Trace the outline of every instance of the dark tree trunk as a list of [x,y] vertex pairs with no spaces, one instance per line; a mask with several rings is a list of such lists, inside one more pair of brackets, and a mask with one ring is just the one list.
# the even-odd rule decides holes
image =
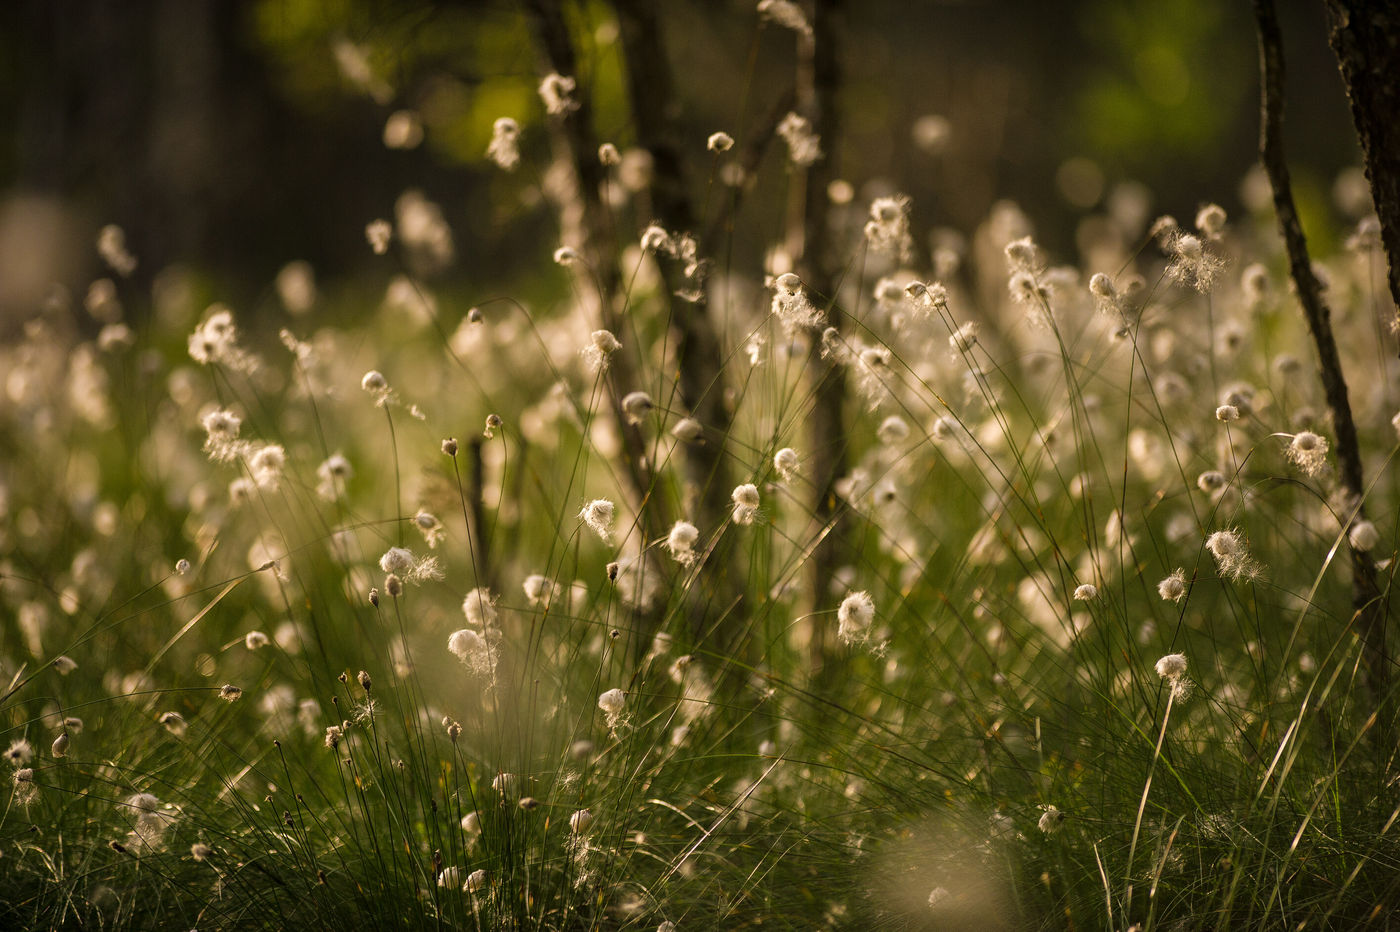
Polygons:
[[1331,25],[1330,40],[1344,79],[1380,225],[1388,266],[1388,281],[1392,298],[1400,308],[1400,4],[1392,0],[1326,0]]

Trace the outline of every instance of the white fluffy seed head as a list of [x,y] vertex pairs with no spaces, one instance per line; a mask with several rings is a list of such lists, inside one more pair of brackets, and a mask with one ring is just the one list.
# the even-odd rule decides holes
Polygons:
[[1240,410],[1234,405],[1227,404],[1218,406],[1215,412],[1216,419],[1222,423],[1235,421],[1240,418]]
[[1097,587],[1091,584],[1080,584],[1074,591],[1074,599],[1080,601],[1090,601],[1097,598],[1099,593]]
[[594,817],[589,809],[581,809],[572,814],[569,821],[570,829],[574,834],[582,834],[586,833],[593,823]]
[[598,697],[597,704],[600,710],[611,716],[621,715],[626,703],[626,696],[623,690],[614,687],[604,692]]
[[578,517],[606,543],[610,543],[612,532],[611,528],[615,515],[615,506],[611,501],[604,499],[597,499],[589,502],[579,512]]
[[1165,601],[1178,602],[1184,597],[1186,590],[1184,569],[1179,568],[1170,575],[1159,582],[1157,588],[1160,597]]
[[1170,679],[1175,679],[1185,675],[1187,668],[1187,656],[1182,653],[1174,653],[1162,657],[1156,662],[1155,669],[1159,676]]

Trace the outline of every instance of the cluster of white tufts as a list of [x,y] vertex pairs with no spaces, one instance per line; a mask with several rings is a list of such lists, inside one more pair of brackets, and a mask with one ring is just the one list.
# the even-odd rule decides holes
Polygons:
[[738,486],[732,491],[731,498],[733,503],[732,520],[739,525],[752,525],[756,521],[759,511],[760,499],[757,487],[749,482]]

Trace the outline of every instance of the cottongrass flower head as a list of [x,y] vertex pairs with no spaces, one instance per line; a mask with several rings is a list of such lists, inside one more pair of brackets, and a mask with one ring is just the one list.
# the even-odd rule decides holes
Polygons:
[[1286,451],[1287,458],[1303,473],[1311,477],[1317,477],[1325,470],[1329,444],[1325,438],[1311,431],[1304,430],[1292,435]]
[[1348,541],[1353,550],[1364,552],[1368,552],[1374,549],[1379,543],[1380,535],[1375,525],[1370,520],[1361,520],[1353,524],[1348,533]]
[[379,566],[384,573],[396,576],[402,581],[415,583],[430,580],[443,579],[443,573],[436,557],[428,556],[417,559],[409,549],[400,547],[391,547],[380,557]]
[[772,313],[778,320],[788,338],[792,339],[804,332],[820,329],[826,323],[826,314],[810,302],[804,290],[801,280],[796,274],[789,272],[775,277],[771,286],[774,291],[771,308]]
[[671,436],[684,443],[696,443],[702,440],[704,435],[704,427],[697,419],[686,417],[677,421],[670,430]]
[[486,151],[487,157],[505,172],[514,171],[520,160],[518,143],[520,132],[518,122],[509,117],[500,117],[494,121],[492,135]]
[[363,375],[361,382],[361,388],[375,398],[376,404],[383,406],[389,398],[391,391],[385,376],[377,370],[370,370]]
[[1224,404],[1217,407],[1215,413],[1216,420],[1223,423],[1227,423],[1239,420],[1241,416],[1241,411],[1236,405],[1228,404]]
[[590,371],[599,372],[606,371],[613,353],[620,349],[621,344],[613,333],[605,329],[601,329],[591,332],[589,343],[580,351]]
[[65,655],[61,655],[53,661],[52,666],[60,675],[67,676],[78,668],[78,664],[72,658]]
[[1162,657],[1156,662],[1155,669],[1158,675],[1168,682],[1173,700],[1179,702],[1189,698],[1192,688],[1192,683],[1186,675],[1188,664],[1186,655],[1182,653],[1172,653]]
[[734,138],[725,132],[720,131],[711,134],[707,140],[707,149],[712,152],[719,153],[723,153],[728,151],[734,146]]
[[188,728],[188,723],[178,712],[165,712],[159,716],[158,722],[169,732],[177,738],[182,738],[186,735]]
[[354,473],[352,465],[343,454],[335,453],[322,462],[317,469],[318,482],[316,489],[318,496],[327,501],[334,501],[344,493],[345,486]]
[[488,872],[484,869],[478,869],[470,874],[465,881],[463,888],[464,892],[474,893],[479,892],[486,887],[488,880]]
[[51,746],[51,753],[54,758],[62,758],[66,756],[71,742],[70,736],[67,732],[63,732],[56,737]]
[[580,105],[573,95],[577,87],[575,78],[554,73],[550,73],[543,78],[538,88],[539,95],[544,104],[549,115],[558,116],[566,115],[578,109]]
[[35,780],[35,774],[32,768],[25,767],[16,770],[13,776],[14,799],[16,803],[22,807],[27,807],[37,800],[39,793]]
[[265,633],[255,630],[248,632],[245,636],[244,641],[246,649],[251,651],[260,649],[269,645],[270,641],[269,637]]
[[799,456],[793,448],[785,447],[778,450],[774,455],[773,462],[776,473],[782,481],[790,483],[797,477],[800,466]]
[[1217,470],[1208,470],[1199,474],[1196,481],[1198,488],[1209,494],[1217,493],[1227,485],[1227,478],[1223,473]]
[[822,157],[821,140],[813,131],[810,121],[795,112],[789,112],[779,123],[776,132],[787,146],[790,161],[799,168],[807,168],[814,164]]
[[392,239],[393,231],[392,225],[385,219],[377,219],[366,225],[365,232],[366,240],[370,246],[372,251],[375,255],[386,255]]
[[594,822],[594,817],[590,809],[582,809],[575,812],[570,816],[569,823],[570,831],[575,834],[586,834]]
[[220,365],[231,370],[248,374],[257,368],[257,360],[239,346],[237,329],[232,311],[223,305],[216,304],[210,307],[205,318],[190,335],[187,346],[189,354],[196,362],[206,365]]
[[1207,537],[1206,546],[1216,561],[1220,573],[1234,580],[1255,578],[1259,574],[1260,568],[1250,555],[1243,537],[1237,529],[1229,529],[1214,532]]
[[842,642],[851,645],[863,643],[868,639],[875,615],[875,606],[872,598],[867,591],[858,591],[849,593],[842,601],[838,609],[838,636]]
[[231,703],[235,702],[241,698],[243,694],[243,690],[239,687],[231,684],[226,684],[220,688],[219,695],[220,699]]
[[465,617],[469,624],[482,629],[493,627],[498,623],[498,615],[495,598],[487,587],[478,587],[467,593],[462,604],[462,609]]
[[758,489],[754,484],[746,483],[738,486],[731,492],[731,498],[733,505],[732,519],[735,524],[747,526],[754,524],[758,516],[760,501]]
[[461,875],[461,868],[455,865],[451,865],[444,868],[437,878],[437,887],[444,888],[458,889],[463,882]]
[[23,738],[19,738],[12,741],[4,756],[6,763],[13,767],[22,767],[32,760],[34,753],[32,744]]
[[192,859],[198,862],[206,862],[214,853],[214,849],[205,843],[199,842],[191,844],[190,855]]
[[448,650],[475,675],[489,681],[494,677],[498,656],[497,642],[500,636],[493,630],[479,633],[470,629],[461,629],[452,633],[448,639]]
[[873,250],[890,254],[900,261],[905,261],[912,251],[912,238],[910,233],[909,214],[910,200],[905,196],[899,196],[877,198],[872,201],[869,214],[870,218],[865,225],[864,232],[867,242]]
[[683,566],[691,566],[697,561],[699,554],[694,549],[699,537],[699,532],[696,526],[688,521],[678,520],[673,526],[668,535],[665,545],[673,558]]
[[423,536],[426,544],[431,548],[436,548],[445,532],[445,528],[437,517],[428,511],[421,509],[413,517],[413,525]]
[[1090,601],[1094,600],[1098,597],[1099,592],[1096,586],[1087,583],[1078,585],[1074,591],[1073,596],[1074,600],[1079,601]]
[[1179,230],[1167,241],[1166,250],[1170,258],[1165,274],[1174,281],[1202,293],[1210,292],[1218,275],[1225,268],[1225,260],[1206,242],[1194,235]]
[[552,580],[547,576],[538,573],[529,575],[522,581],[522,590],[530,605],[536,607],[547,607],[552,597],[555,588]]
[[621,400],[620,405],[626,421],[633,425],[640,425],[645,419],[648,413],[656,407],[652,398],[645,391],[633,391],[624,396]]
[[206,412],[201,419],[201,423],[207,434],[203,449],[214,462],[227,462],[238,458],[245,452],[247,444],[239,441],[242,419],[228,409],[218,408]]
[[1046,805],[1037,823],[1040,831],[1047,835],[1052,834],[1062,827],[1066,815],[1054,805]]
[[622,162],[622,158],[620,153],[615,144],[608,142],[603,142],[598,149],[598,159],[600,164],[606,167],[612,167],[619,166]]
[[612,527],[615,517],[615,506],[611,501],[604,499],[596,499],[587,503],[578,514],[578,518],[594,531],[605,544],[611,544],[613,535]]
[[1158,594],[1163,600],[1178,603],[1185,595],[1186,591],[1185,572],[1183,568],[1178,568],[1170,575],[1160,581],[1157,586]]

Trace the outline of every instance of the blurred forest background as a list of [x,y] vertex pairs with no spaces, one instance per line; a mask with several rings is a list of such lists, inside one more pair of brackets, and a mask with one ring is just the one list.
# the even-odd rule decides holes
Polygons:
[[[558,243],[551,211],[518,209],[539,196],[538,178],[502,174],[484,157],[494,119],[509,115],[521,122],[526,151],[549,146],[535,89],[541,69],[518,3],[486,0],[11,0],[0,5],[0,329],[12,334],[58,281],[76,290],[102,271],[92,240],[102,224],[119,223],[141,263],[134,284],[149,287],[174,262],[212,296],[253,314],[277,309],[274,276],[292,259],[311,263],[322,292],[345,309],[378,278],[362,232],[368,220],[392,216],[396,197],[413,187],[443,206],[455,235],[456,262],[434,282],[444,293],[469,284],[473,294],[517,289]],[[968,231],[1003,197],[1020,202],[1049,250],[1071,258],[1081,219],[1138,190],[1152,194],[1146,211],[1190,216],[1203,201],[1216,200],[1234,214],[1251,200],[1241,181],[1257,159],[1257,50],[1249,4],[1216,0],[971,0],[916,3],[876,0],[845,7],[842,102],[847,117],[835,167],[862,199],[898,188],[912,196],[917,225]],[[704,139],[720,128],[742,138],[790,85],[792,42],[774,30],[756,30],[753,0],[670,0],[658,4],[680,88],[675,106],[693,141],[694,178],[706,178]],[[1342,219],[1352,192],[1335,180],[1359,159],[1321,3],[1297,0],[1281,8],[1289,65],[1289,156],[1308,232],[1328,248],[1339,195]],[[584,6],[582,78],[594,94],[599,135],[626,149],[632,133],[609,6]],[[755,256],[779,235],[781,185],[758,185],[740,217],[734,256]],[[785,172],[782,157],[769,152],[761,173]]]

